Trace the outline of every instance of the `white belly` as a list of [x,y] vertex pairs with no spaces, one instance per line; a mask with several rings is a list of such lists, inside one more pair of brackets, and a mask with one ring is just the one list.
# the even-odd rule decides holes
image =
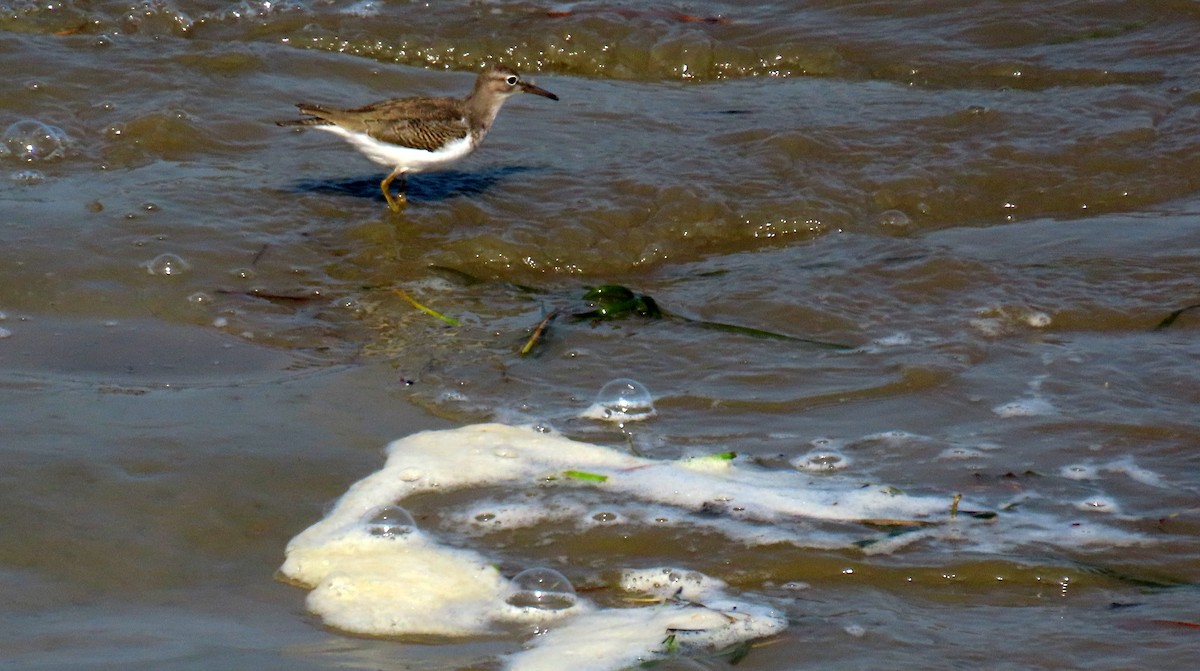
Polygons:
[[470,136],[455,141],[433,152],[384,143],[362,133],[351,132],[334,125],[322,125],[314,128],[331,132],[344,138],[357,148],[364,155],[375,163],[393,168],[400,168],[404,172],[419,172],[450,164],[470,154],[474,149]]

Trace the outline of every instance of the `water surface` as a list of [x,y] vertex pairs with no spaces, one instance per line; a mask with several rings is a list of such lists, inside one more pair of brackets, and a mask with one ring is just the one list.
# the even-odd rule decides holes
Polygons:
[[[1200,11],[1192,2],[752,3],[622,5],[602,3],[147,2],[4,3],[0,8],[0,60],[9,74],[0,114],[0,383],[3,434],[0,657],[16,668],[495,668],[517,640],[425,645],[329,632],[303,610],[304,591],[273,581],[286,541],[321,516],[324,504],[381,464],[384,443],[417,430],[491,420],[544,423],[572,436],[667,458],[728,450],[770,462],[833,446],[852,458],[851,476],[925,494],[956,495],[1107,525],[1143,539],[1130,547],[1011,542],[1005,549],[918,544],[884,556],[849,548],[753,547],[684,526],[665,533],[615,526],[577,535],[556,527],[474,541],[513,564],[546,563],[584,584],[614,566],[687,565],[773,602],[794,621],[782,639],[752,651],[740,668],[1187,668],[1195,650],[1199,465],[1197,310],[1170,315],[1195,303],[1200,234]],[[276,128],[299,101],[354,105],[403,94],[464,94],[482,63],[503,59],[562,99],[512,99],[480,152],[448,171],[412,177],[409,208],[393,216],[377,190],[384,172],[331,136]],[[614,377],[634,377],[654,393],[658,416],[623,430],[578,416]],[[588,287],[616,283],[653,298],[669,318],[579,319]],[[518,351],[550,311],[563,311],[529,357]],[[415,309],[398,291],[458,321],[455,327]],[[734,325],[794,339],[771,338],[703,324]]]

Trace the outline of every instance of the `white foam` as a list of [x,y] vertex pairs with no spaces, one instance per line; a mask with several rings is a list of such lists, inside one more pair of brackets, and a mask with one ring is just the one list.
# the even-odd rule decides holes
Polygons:
[[626,591],[643,593],[665,598],[676,598],[688,601],[697,601],[708,598],[722,591],[727,586],[724,582],[695,571],[685,571],[669,567],[623,571],[619,585]]
[[1158,488],[1165,487],[1162,476],[1148,469],[1138,466],[1133,457],[1128,455],[1121,458],[1099,464],[1091,463],[1071,464],[1060,468],[1060,476],[1075,480],[1093,480],[1100,479],[1102,472],[1122,474],[1139,483]]
[[1160,488],[1166,486],[1161,476],[1153,471],[1138,466],[1132,456],[1126,456],[1103,465],[1104,470],[1111,472],[1123,474],[1137,482],[1146,485]]
[[937,457],[940,460],[972,460],[985,459],[990,457],[986,453],[978,449],[959,446],[944,449]]
[[913,339],[910,334],[897,332],[893,334],[876,339],[874,343],[880,347],[896,347],[909,345],[913,343]]
[[[389,444],[385,467],[354,484],[324,517],[290,541],[280,575],[311,590],[307,606],[332,627],[359,634],[466,636],[494,633],[508,623],[538,622],[539,635],[505,662],[511,671],[608,671],[678,653],[715,649],[782,631],[787,621],[761,601],[727,596],[722,581],[679,567],[622,572],[619,588],[657,597],[657,605],[613,609],[601,608],[581,597],[571,607],[553,610],[508,605],[511,583],[495,567],[505,560],[445,544],[429,529],[381,535],[363,521],[379,514],[379,506],[398,506],[415,493],[487,488],[488,496],[443,505],[432,518],[462,530],[458,538],[554,522],[585,528],[614,525],[679,526],[722,534],[735,541],[827,548],[860,548],[867,554],[893,552],[912,543],[948,543],[984,552],[1032,543],[1078,546],[1142,542],[1142,538],[1092,522],[1082,523],[1024,510],[976,520],[969,511],[987,510],[978,502],[959,501],[957,516],[951,513],[952,495],[918,496],[835,474],[812,475],[790,469],[743,464],[729,454],[668,460],[647,459],[529,427],[483,424],[451,430],[420,433]],[[496,485],[505,485],[522,496],[496,499]]]
[[1003,331],[1003,322],[995,318],[973,318],[968,320],[968,324],[973,328],[987,336],[999,336]]
[[1013,401],[991,408],[996,415],[1006,418],[1019,417],[1042,416],[1057,414],[1057,409],[1048,401],[1037,396]]
[[817,473],[843,470],[851,466],[853,462],[839,450],[832,447],[815,449],[794,459],[790,463],[798,470]]
[[929,438],[903,430],[890,430],[866,435],[856,441],[856,443],[879,442],[892,447],[905,445],[913,442],[926,441],[930,440]]
[[665,602],[651,607],[601,610],[575,618],[534,639],[530,648],[510,658],[506,667],[510,671],[608,671],[627,668],[675,654],[688,654],[721,649],[740,642],[773,635],[785,629],[786,620],[769,609],[742,602],[725,601],[709,604]]
[[505,591],[506,582],[496,569],[472,552],[445,547],[416,532],[401,539],[374,537],[364,531],[348,530],[344,534],[327,536],[321,543],[307,542],[289,546],[287,561],[281,571],[291,579],[313,587],[307,601],[309,609],[320,616],[331,626],[348,631],[379,635],[427,634],[431,635],[460,636],[488,631],[495,608]]
[[1052,322],[1052,318],[1047,313],[1040,311],[1030,311],[1024,315],[1025,322],[1032,327],[1037,328],[1044,328],[1049,326]]
[[1095,496],[1075,503],[1075,507],[1079,509],[1091,512],[1112,513],[1120,513],[1119,506],[1115,499],[1104,496]]
[[1072,464],[1061,467],[1059,472],[1062,477],[1069,479],[1082,481],[1096,479],[1099,475],[1099,468],[1091,464]]

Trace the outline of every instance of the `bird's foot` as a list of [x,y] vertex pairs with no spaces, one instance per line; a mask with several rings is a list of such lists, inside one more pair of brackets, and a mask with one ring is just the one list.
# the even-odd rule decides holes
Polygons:
[[406,196],[402,193],[395,197],[392,196],[389,192],[385,191],[384,193],[389,207],[392,212],[397,213],[401,212],[404,206],[406,206],[408,202]]

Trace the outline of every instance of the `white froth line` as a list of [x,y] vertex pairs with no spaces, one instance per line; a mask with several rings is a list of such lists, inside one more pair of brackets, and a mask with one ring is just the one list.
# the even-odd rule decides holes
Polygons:
[[[515,524],[529,526],[555,516],[585,524],[581,514],[611,506],[614,512],[630,511],[619,523],[654,524],[660,515],[671,523],[712,529],[745,542],[785,542],[814,547],[847,547],[847,533],[815,529],[804,520],[893,523],[924,522],[930,526],[863,544],[864,554],[879,554],[927,540],[954,543],[969,551],[986,552],[1022,544],[1116,545],[1143,542],[1142,537],[1096,524],[1075,522],[1023,510],[986,521],[950,515],[950,497],[910,496],[880,486],[864,487],[848,479],[738,465],[727,459],[691,458],[674,461],[651,460],[529,428],[490,424],[417,434],[390,444],[385,467],[351,486],[328,515],[290,541],[281,574],[312,589],[308,606],[332,626],[357,633],[392,635],[423,633],[458,636],[489,632],[496,623],[521,619],[504,600],[509,584],[487,557],[470,550],[451,548],[419,530],[393,539],[369,534],[362,517],[382,505],[396,505],[412,494],[508,483],[538,486],[547,496],[564,498],[558,512],[524,504],[474,503],[469,510],[475,515],[491,506]],[[583,600],[569,611],[539,616],[556,619],[549,632],[534,639],[529,649],[507,659],[509,671],[608,671],[662,656],[681,640],[664,641],[671,632],[686,631],[685,642],[718,647],[773,634],[787,623],[770,608],[725,598],[720,581],[695,573],[653,569],[624,573],[622,588],[660,595],[666,602],[654,608],[600,609]],[[1104,466],[1155,483],[1157,477],[1126,459]],[[715,502],[725,514],[702,518],[689,514]],[[572,469],[589,477],[574,479],[563,475]],[[596,494],[613,504],[586,503]],[[465,513],[449,513],[446,518],[465,521]],[[959,510],[983,509],[963,501]]]

